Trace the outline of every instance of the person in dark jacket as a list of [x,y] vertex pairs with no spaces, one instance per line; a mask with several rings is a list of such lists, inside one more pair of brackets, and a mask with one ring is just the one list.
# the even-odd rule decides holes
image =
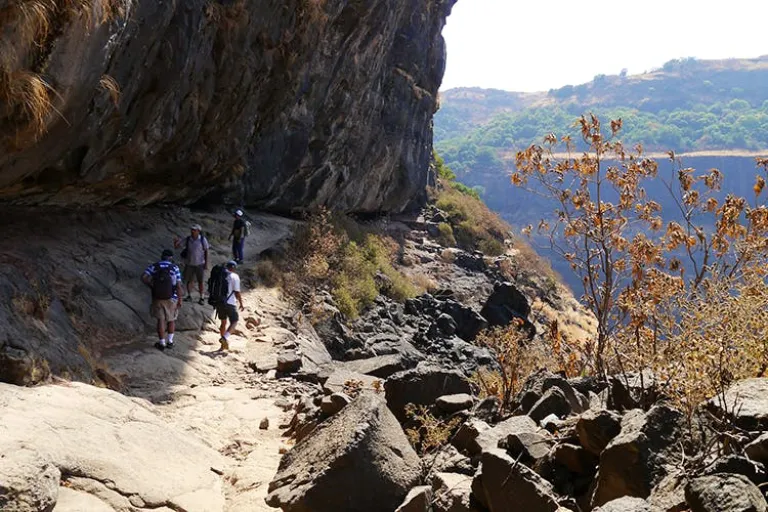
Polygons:
[[229,237],[232,241],[232,248],[233,258],[236,263],[242,264],[244,259],[244,246],[246,234],[246,223],[243,217],[243,211],[238,208],[233,215],[235,220]]

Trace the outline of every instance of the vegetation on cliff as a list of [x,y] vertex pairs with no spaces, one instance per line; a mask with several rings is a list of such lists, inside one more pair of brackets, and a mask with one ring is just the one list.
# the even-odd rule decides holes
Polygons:
[[617,75],[613,76],[599,75],[590,83],[532,94],[510,93],[499,91],[465,90],[447,91],[441,98],[441,110],[436,117],[437,147],[450,166],[460,175],[480,167],[500,166],[501,152],[513,152],[542,141],[550,133],[573,137],[575,150],[587,149],[578,136],[580,128],[572,120],[590,111],[605,119],[621,119],[623,123],[622,139],[650,150],[681,152],[711,150],[765,150],[768,130],[768,58],[747,60],[717,61],[677,60],[668,62],[659,71],[635,76]]

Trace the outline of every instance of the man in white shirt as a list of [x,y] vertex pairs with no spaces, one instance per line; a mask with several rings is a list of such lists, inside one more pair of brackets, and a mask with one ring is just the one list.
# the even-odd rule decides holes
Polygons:
[[[221,321],[220,331],[221,335],[220,341],[221,345],[221,350],[229,350],[229,346],[228,339],[238,323],[239,317],[237,307],[239,303],[239,311],[244,311],[241,293],[240,277],[235,271],[237,264],[235,261],[229,261],[226,265],[228,292],[226,302],[217,308],[217,313]],[[229,319],[229,327],[226,326]]]

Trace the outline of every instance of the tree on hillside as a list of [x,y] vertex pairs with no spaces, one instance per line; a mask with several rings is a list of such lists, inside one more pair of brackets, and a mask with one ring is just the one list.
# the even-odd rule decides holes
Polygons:
[[[598,375],[652,368],[685,407],[691,407],[720,390],[733,378],[764,375],[768,366],[768,313],[768,287],[764,276],[768,274],[768,213],[764,200],[765,178],[758,174],[752,199],[730,195],[720,202],[714,197],[723,177],[717,169],[702,173],[678,165],[676,175],[664,182],[679,211],[680,222],[664,222],[660,204],[645,193],[644,185],[650,180],[661,180],[655,160],[645,157],[640,146],[630,150],[618,141],[622,120],[611,121],[607,134],[596,116],[579,118],[580,138],[590,151],[574,156],[572,139],[548,135],[543,146],[537,144],[517,154],[512,183],[556,199],[559,206],[552,221],[542,220],[537,229],[550,235],[554,251],[566,260],[583,281],[583,300],[599,321],[595,340],[583,340],[585,355]],[[555,156],[562,143],[567,157]],[[764,175],[768,159],[758,162]]]

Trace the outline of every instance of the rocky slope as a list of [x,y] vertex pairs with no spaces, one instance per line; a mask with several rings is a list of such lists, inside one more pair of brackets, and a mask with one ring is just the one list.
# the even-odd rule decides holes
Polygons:
[[242,203],[283,210],[322,205],[349,211],[399,211],[424,201],[432,143],[431,121],[444,68],[444,43],[440,32],[455,0],[196,0],[163,3],[154,0],[16,1],[0,1],[0,188],[0,199],[16,204],[57,205],[175,202],[228,198]]

